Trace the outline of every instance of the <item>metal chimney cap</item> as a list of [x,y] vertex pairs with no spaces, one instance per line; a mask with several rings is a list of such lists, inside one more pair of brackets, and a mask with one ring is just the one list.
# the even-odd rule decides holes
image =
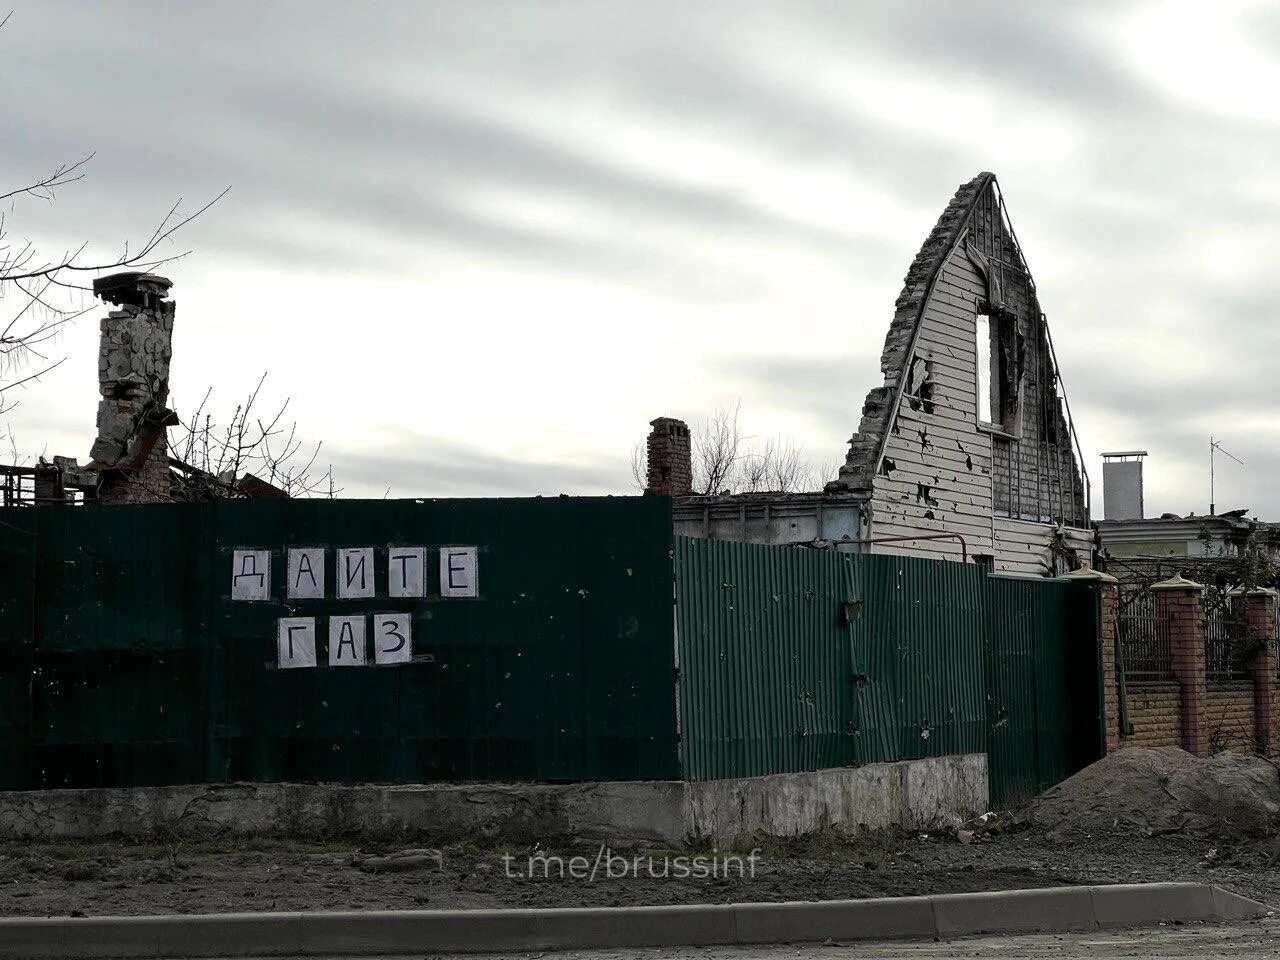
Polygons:
[[94,295],[105,301],[116,305],[127,304],[146,306],[149,299],[164,299],[172,285],[172,281],[162,276],[140,271],[128,271],[97,278],[93,282]]

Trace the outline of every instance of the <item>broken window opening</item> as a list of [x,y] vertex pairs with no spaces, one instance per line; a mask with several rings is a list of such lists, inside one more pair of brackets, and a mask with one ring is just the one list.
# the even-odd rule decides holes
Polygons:
[[934,392],[935,384],[932,377],[932,361],[919,357],[913,357],[910,365],[907,386],[907,400],[911,409],[929,414],[934,413]]
[[980,422],[994,425],[997,421],[995,412],[999,407],[994,398],[995,384],[992,375],[992,331],[990,315],[980,312],[976,317],[976,371],[977,417]]
[[1003,311],[992,311],[984,306],[975,316],[975,361],[977,405],[977,419],[981,423],[1013,435],[1020,433],[1018,423],[1020,389],[1023,372],[1025,346],[1014,315]]

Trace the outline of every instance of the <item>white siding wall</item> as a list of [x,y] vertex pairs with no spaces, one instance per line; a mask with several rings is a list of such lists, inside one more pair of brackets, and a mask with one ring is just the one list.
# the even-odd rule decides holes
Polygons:
[[[956,249],[947,259],[924,314],[914,356],[928,362],[934,387],[932,413],[914,409],[905,395],[887,441],[885,459],[894,465],[887,477],[883,471],[875,477],[871,537],[909,536],[925,533],[958,532],[966,539],[969,554],[992,554],[998,571],[1041,574],[1050,566],[1051,525],[993,517],[991,470],[992,444],[990,435],[977,427],[975,340],[977,303],[985,298],[985,283],[962,249]],[[876,546],[882,552],[906,552],[959,560],[961,546],[952,540],[938,540]],[[1093,535],[1087,530],[1068,530],[1068,539],[1086,561]],[[922,499],[920,485],[927,486],[932,504]]]

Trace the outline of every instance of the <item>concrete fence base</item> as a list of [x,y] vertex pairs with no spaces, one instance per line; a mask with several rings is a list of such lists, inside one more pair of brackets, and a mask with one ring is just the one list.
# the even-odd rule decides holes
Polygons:
[[87,958],[375,955],[692,946],[796,942],[948,938],[974,934],[1084,931],[1150,925],[1155,923],[1242,920],[1267,914],[1262,905],[1205,884],[1174,883],[1063,888],[851,901],[534,910],[423,911],[352,913],[280,913],[122,918],[41,918],[0,920],[0,957],[80,957]]
[[565,784],[444,784],[418,785],[244,784],[135,788],[0,792],[0,840],[53,840],[207,838],[219,836],[317,838],[345,836],[389,840],[415,838],[441,843],[482,839],[505,843],[589,839],[620,846],[645,843],[726,845],[736,839],[757,836],[792,837],[827,830],[850,835],[892,828],[925,830],[954,817],[966,818],[984,811],[988,795],[986,755],[972,754],[810,772],[703,782],[660,781]]

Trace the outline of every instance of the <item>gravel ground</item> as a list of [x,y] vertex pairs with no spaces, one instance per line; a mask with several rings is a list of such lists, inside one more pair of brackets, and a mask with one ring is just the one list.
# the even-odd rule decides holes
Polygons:
[[[905,837],[850,843],[823,837],[761,849],[755,875],[682,879],[641,876],[607,879],[601,866],[596,879],[527,877],[529,852],[452,847],[435,854],[346,844],[208,843],[167,846],[112,844],[11,844],[0,846],[0,915],[125,915],[266,910],[530,907],[865,898],[1078,884],[1180,880],[1208,881],[1268,904],[1280,904],[1280,874],[1274,868],[1280,840],[1234,849],[1179,836],[1073,836],[1023,830],[971,843]],[[565,858],[579,856],[594,864],[599,850],[587,846],[551,851]],[[669,851],[649,850],[658,873]]]

